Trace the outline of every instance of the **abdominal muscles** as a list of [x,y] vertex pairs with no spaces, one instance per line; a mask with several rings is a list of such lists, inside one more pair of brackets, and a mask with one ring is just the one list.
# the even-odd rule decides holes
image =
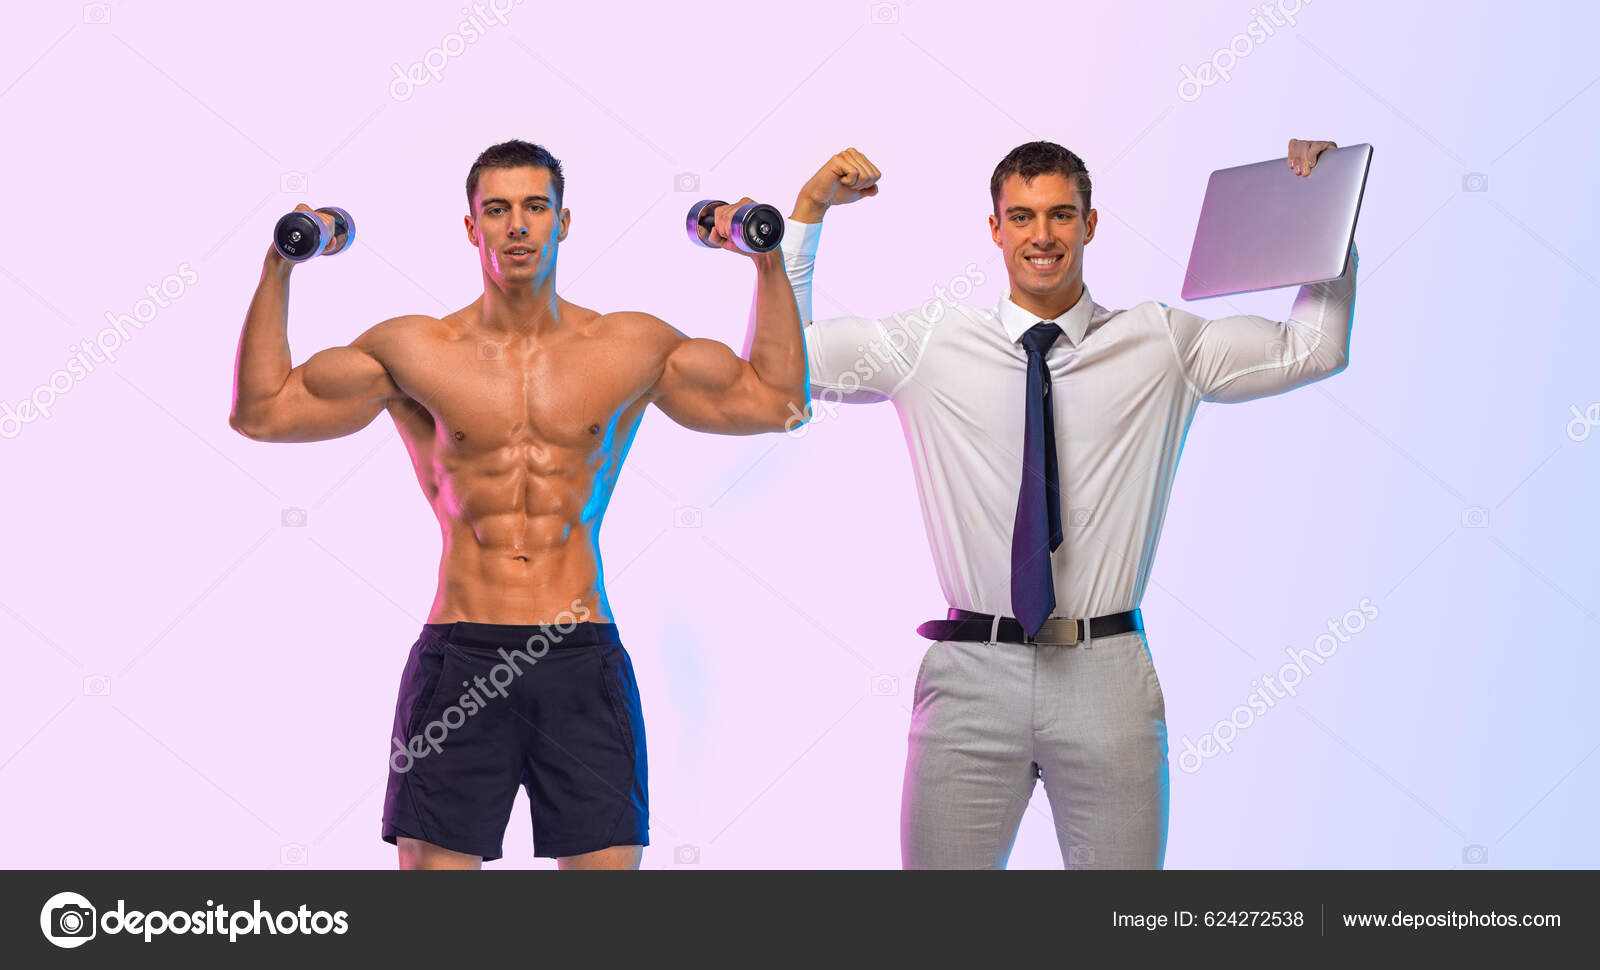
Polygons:
[[591,610],[604,609],[596,533],[604,503],[594,501],[602,466],[571,450],[531,442],[510,444],[483,454],[446,456],[437,469],[438,492],[433,503],[443,531],[444,547],[440,579],[448,597],[464,610],[498,612],[519,607],[539,614],[575,609],[574,603],[588,603]]

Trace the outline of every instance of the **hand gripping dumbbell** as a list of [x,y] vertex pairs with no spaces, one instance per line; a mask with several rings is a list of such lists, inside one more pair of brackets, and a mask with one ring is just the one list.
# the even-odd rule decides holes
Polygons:
[[352,218],[345,209],[330,206],[311,210],[298,209],[282,216],[277,222],[274,233],[274,245],[281,256],[292,262],[302,262],[319,255],[332,255],[348,249],[355,239],[355,226]]
[[[768,252],[778,248],[783,236],[785,224],[784,219],[778,209],[771,205],[759,203],[749,203],[739,207],[732,216],[731,237],[738,249],[751,254]],[[729,203],[719,200],[702,200],[691,206],[687,219],[687,230],[691,241],[706,248],[720,248],[709,241],[709,233],[715,226],[714,210]]]

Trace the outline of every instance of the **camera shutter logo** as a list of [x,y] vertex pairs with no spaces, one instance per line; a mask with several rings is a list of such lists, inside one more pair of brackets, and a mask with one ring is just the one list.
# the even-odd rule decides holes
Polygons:
[[41,930],[47,939],[58,947],[75,948],[95,937],[97,926],[96,910],[86,897],[74,892],[63,892],[50,897],[43,906],[40,917]]

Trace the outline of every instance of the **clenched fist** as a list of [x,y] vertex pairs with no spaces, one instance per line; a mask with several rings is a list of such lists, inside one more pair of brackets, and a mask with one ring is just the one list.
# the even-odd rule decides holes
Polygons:
[[820,221],[826,210],[832,206],[852,203],[859,199],[877,195],[881,171],[856,149],[848,148],[829,159],[800,191],[792,217],[798,221],[812,223]]

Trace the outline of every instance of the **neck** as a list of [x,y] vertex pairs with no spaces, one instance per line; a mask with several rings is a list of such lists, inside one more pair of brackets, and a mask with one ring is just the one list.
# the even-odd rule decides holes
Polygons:
[[485,274],[483,295],[480,301],[482,324],[487,330],[534,334],[547,333],[561,326],[560,299],[555,291],[554,274],[552,273],[524,283],[509,283],[494,279]]
[[1042,320],[1053,320],[1074,307],[1082,297],[1085,288],[1081,278],[1072,283],[1066,290],[1042,295],[1030,293],[1013,285],[1011,299],[1017,306]]

